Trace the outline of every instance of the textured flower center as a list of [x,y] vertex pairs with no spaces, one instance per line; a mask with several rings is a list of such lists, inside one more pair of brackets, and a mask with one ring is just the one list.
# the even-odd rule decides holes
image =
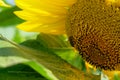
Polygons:
[[[117,6],[115,2],[112,0],[78,0],[69,10],[66,22],[66,31],[70,41],[71,45],[77,49],[85,60],[91,64],[99,68],[107,70],[113,70],[117,69],[120,63],[120,13],[119,6]],[[113,4],[114,2],[115,4]]]

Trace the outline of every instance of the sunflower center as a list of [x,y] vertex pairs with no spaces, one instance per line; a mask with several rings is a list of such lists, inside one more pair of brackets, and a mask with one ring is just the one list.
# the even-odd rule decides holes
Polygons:
[[113,0],[79,0],[74,4],[73,4],[68,13],[66,23],[66,31],[70,41],[71,45],[77,49],[85,60],[91,64],[99,68],[107,70],[115,70],[116,68],[120,63],[120,34],[120,12],[119,8]]

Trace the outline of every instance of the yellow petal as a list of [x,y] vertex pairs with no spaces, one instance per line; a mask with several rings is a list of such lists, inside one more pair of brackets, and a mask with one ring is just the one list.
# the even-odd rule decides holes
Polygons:
[[5,4],[3,0],[0,0],[0,6],[8,7],[12,7],[9,5],[6,4],[6,2]]
[[31,31],[34,32],[40,32],[54,34],[64,34],[65,33],[65,29],[63,28],[65,28],[65,24],[64,23],[66,22],[62,21],[57,23],[49,24],[43,24],[39,23],[36,21],[28,21],[26,22],[25,22],[17,26],[19,29],[31,32]]
[[75,0],[68,0],[70,1],[66,0],[35,0],[37,1],[29,0],[16,0],[16,2],[17,6],[23,9],[36,9],[37,11],[41,10],[56,14],[65,14],[66,12],[66,7],[68,7],[68,5],[73,4],[73,2],[77,1]]
[[52,16],[48,15],[43,15],[35,12],[31,12],[23,10],[24,11],[18,11],[14,12],[17,16],[25,20],[30,20],[28,21],[34,20],[38,22],[39,23],[51,23],[59,21],[62,19],[65,19],[65,15],[60,15],[62,16],[56,15],[50,15]]
[[19,29],[27,31],[37,32],[41,32],[55,34],[64,34],[65,32],[65,22],[66,14],[68,10],[66,9],[69,7],[78,0],[15,0],[16,3],[18,7],[19,7],[24,10],[14,12],[16,15],[23,19],[27,21],[28,22],[23,23],[19,25],[18,26]]

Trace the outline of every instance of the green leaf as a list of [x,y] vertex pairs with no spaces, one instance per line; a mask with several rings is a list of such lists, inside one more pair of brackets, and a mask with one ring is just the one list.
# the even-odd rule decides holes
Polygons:
[[71,49],[72,48],[69,43],[67,39],[66,35],[54,35],[41,33],[41,34],[37,36],[37,40],[40,42],[43,42],[43,45],[49,48],[55,49],[53,48],[57,49],[62,48],[66,48],[66,47]]
[[[19,48],[17,48],[13,45],[10,44],[3,41],[0,41],[3,45],[0,45],[0,59],[1,61],[0,66],[1,68],[5,68],[11,66],[21,63],[23,63],[32,67],[36,70],[39,69],[39,71],[37,71],[42,73],[40,74],[45,74],[42,76],[44,76],[48,79],[52,80],[56,80],[58,79],[54,78],[55,77],[51,75],[53,74],[47,69],[45,67],[44,69],[42,65],[37,63],[38,62],[33,62],[31,58],[31,62],[29,58],[29,60],[21,57],[22,55],[23,57],[24,51],[19,50]],[[7,47],[4,46],[5,44],[6,46]],[[28,54],[27,51],[26,53]]]
[[28,66],[22,64],[18,64],[13,66],[5,68],[0,68],[0,80],[28,80],[26,79],[31,80],[48,80],[46,79],[42,76],[40,75],[31,68]]
[[53,73],[42,65],[36,62],[31,62],[33,61],[25,63],[26,64],[33,68],[35,70],[39,73],[45,77],[50,80],[58,80],[53,74]]
[[38,50],[44,51],[48,51],[48,52],[56,54],[61,57],[61,58],[65,60],[72,65],[80,69],[81,69],[85,70],[85,66],[84,62],[79,54],[76,52],[74,50],[70,45],[68,41],[65,40],[67,40],[66,36],[60,35],[62,36],[52,35],[40,34],[39,36],[38,34],[37,40],[28,40],[22,43],[21,44],[32,48]]
[[[60,57],[55,54],[53,50],[48,49],[48,46],[46,49],[44,45],[43,47],[42,41],[40,42],[37,40],[33,40],[32,42],[30,41],[27,42],[27,40],[24,44],[24,45],[26,44],[30,44],[25,47],[25,46],[18,45],[12,42],[11,42],[4,38],[1,38],[1,39],[10,43],[13,45],[14,45],[14,49],[16,49],[19,51],[17,52],[22,52],[18,54],[22,56],[23,56],[23,57],[28,59],[34,61],[33,63],[27,63],[29,62],[25,63],[27,62],[23,63],[26,64],[30,66],[34,69],[39,73],[48,79],[53,80],[79,80],[83,79],[81,80],[100,80],[100,76],[97,76],[90,73],[85,73],[82,71],[74,67]],[[41,48],[41,46],[44,48],[40,49],[34,49],[38,47]],[[57,46],[54,44],[53,42],[53,46]],[[46,73],[43,74],[44,70]],[[8,52],[12,53],[11,51]],[[17,54],[19,53],[17,53],[15,53]],[[42,68],[42,72],[41,70]],[[62,48],[62,45],[61,46]],[[47,73],[49,74],[46,74]]]
[[[51,51],[59,56],[63,59],[65,60],[72,65],[80,69],[85,70],[86,70],[85,64],[83,60],[79,54],[77,54],[79,53],[75,51],[73,47],[72,48],[68,40],[66,35],[55,35],[45,34],[41,33],[41,34],[37,36],[37,42],[38,40],[37,44],[40,44],[36,47],[33,47],[32,48],[40,50],[44,47],[45,51],[47,50]],[[30,48],[30,44],[28,41],[28,44],[23,43],[27,46],[27,44]],[[33,46],[33,45],[36,46],[36,43],[35,45],[33,44],[31,45]],[[32,43],[34,43],[34,42],[35,41],[31,42]]]
[[16,16],[13,12],[17,10],[21,10],[17,7],[16,6],[9,8],[8,8],[4,10],[1,12],[0,13],[0,27],[6,27],[16,25],[23,22],[23,20],[22,20]]
[[114,80],[120,80],[120,75],[116,74],[114,76]]
[[13,39],[12,40],[18,43],[20,43],[22,40],[23,39],[21,35],[19,30],[17,29],[16,28]]

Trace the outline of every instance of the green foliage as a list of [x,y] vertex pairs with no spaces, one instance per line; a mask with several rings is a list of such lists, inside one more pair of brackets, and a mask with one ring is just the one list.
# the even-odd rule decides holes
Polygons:
[[40,75],[31,68],[28,66],[22,64],[18,64],[10,67],[5,68],[1,68],[0,71],[0,80],[27,80],[29,77],[29,80],[48,80],[46,79],[42,76]]
[[0,27],[7,27],[19,24],[20,23],[24,21],[22,20],[16,16],[13,12],[21,9],[17,8],[19,7],[14,6],[13,7],[7,8],[1,8],[2,10],[2,12],[0,12]]
[[[10,54],[6,57],[13,56],[11,55],[15,56],[17,53],[17,57],[21,57],[26,59],[29,61],[24,60],[20,62],[19,61],[16,63],[23,63],[31,67],[36,71],[46,78],[46,79],[55,80],[79,80],[84,78],[84,80],[94,80],[92,79],[100,80],[100,77],[92,74],[91,73],[87,73],[87,74],[82,71],[83,70],[78,69],[71,65],[67,62],[66,63],[67,59],[66,58],[66,62],[64,57],[62,60],[62,56],[60,57],[56,55],[56,51],[54,49],[52,50],[50,46],[45,46],[43,45],[45,39],[43,38],[45,37],[40,37],[41,36],[45,36],[44,34],[40,34],[39,37],[43,40],[42,42],[41,40],[37,38],[37,40],[27,41],[26,41],[20,45],[18,45],[7,40],[8,39],[2,38],[1,39],[8,42],[4,42],[5,44],[7,43],[11,46],[7,47],[4,47],[4,48],[6,52],[4,52],[4,54],[8,53]],[[61,42],[64,44],[62,45],[60,45],[61,43],[57,43],[57,40],[60,36],[46,35],[46,36],[48,36],[49,36],[49,41],[52,41],[56,43],[49,43],[49,45],[53,45],[52,47],[56,48],[54,47],[56,46],[60,48],[66,50],[64,49],[68,49],[70,48],[64,45],[66,44],[61,38]],[[43,46],[46,48],[42,49],[41,50],[41,46],[42,48]],[[35,45],[38,48],[34,48]],[[73,53],[74,55],[74,53],[72,50],[71,54]],[[25,46],[20,46],[23,45]],[[1,47],[3,50],[2,46]],[[70,49],[73,50],[72,48]],[[14,62],[13,65],[15,64]],[[53,38],[54,36],[54,40]],[[12,54],[16,54],[14,55]],[[2,42],[3,44],[3,41]],[[40,44],[42,45],[39,45]],[[8,51],[10,52],[7,52]]]
[[120,80],[120,76],[117,74],[114,75],[114,80]]

